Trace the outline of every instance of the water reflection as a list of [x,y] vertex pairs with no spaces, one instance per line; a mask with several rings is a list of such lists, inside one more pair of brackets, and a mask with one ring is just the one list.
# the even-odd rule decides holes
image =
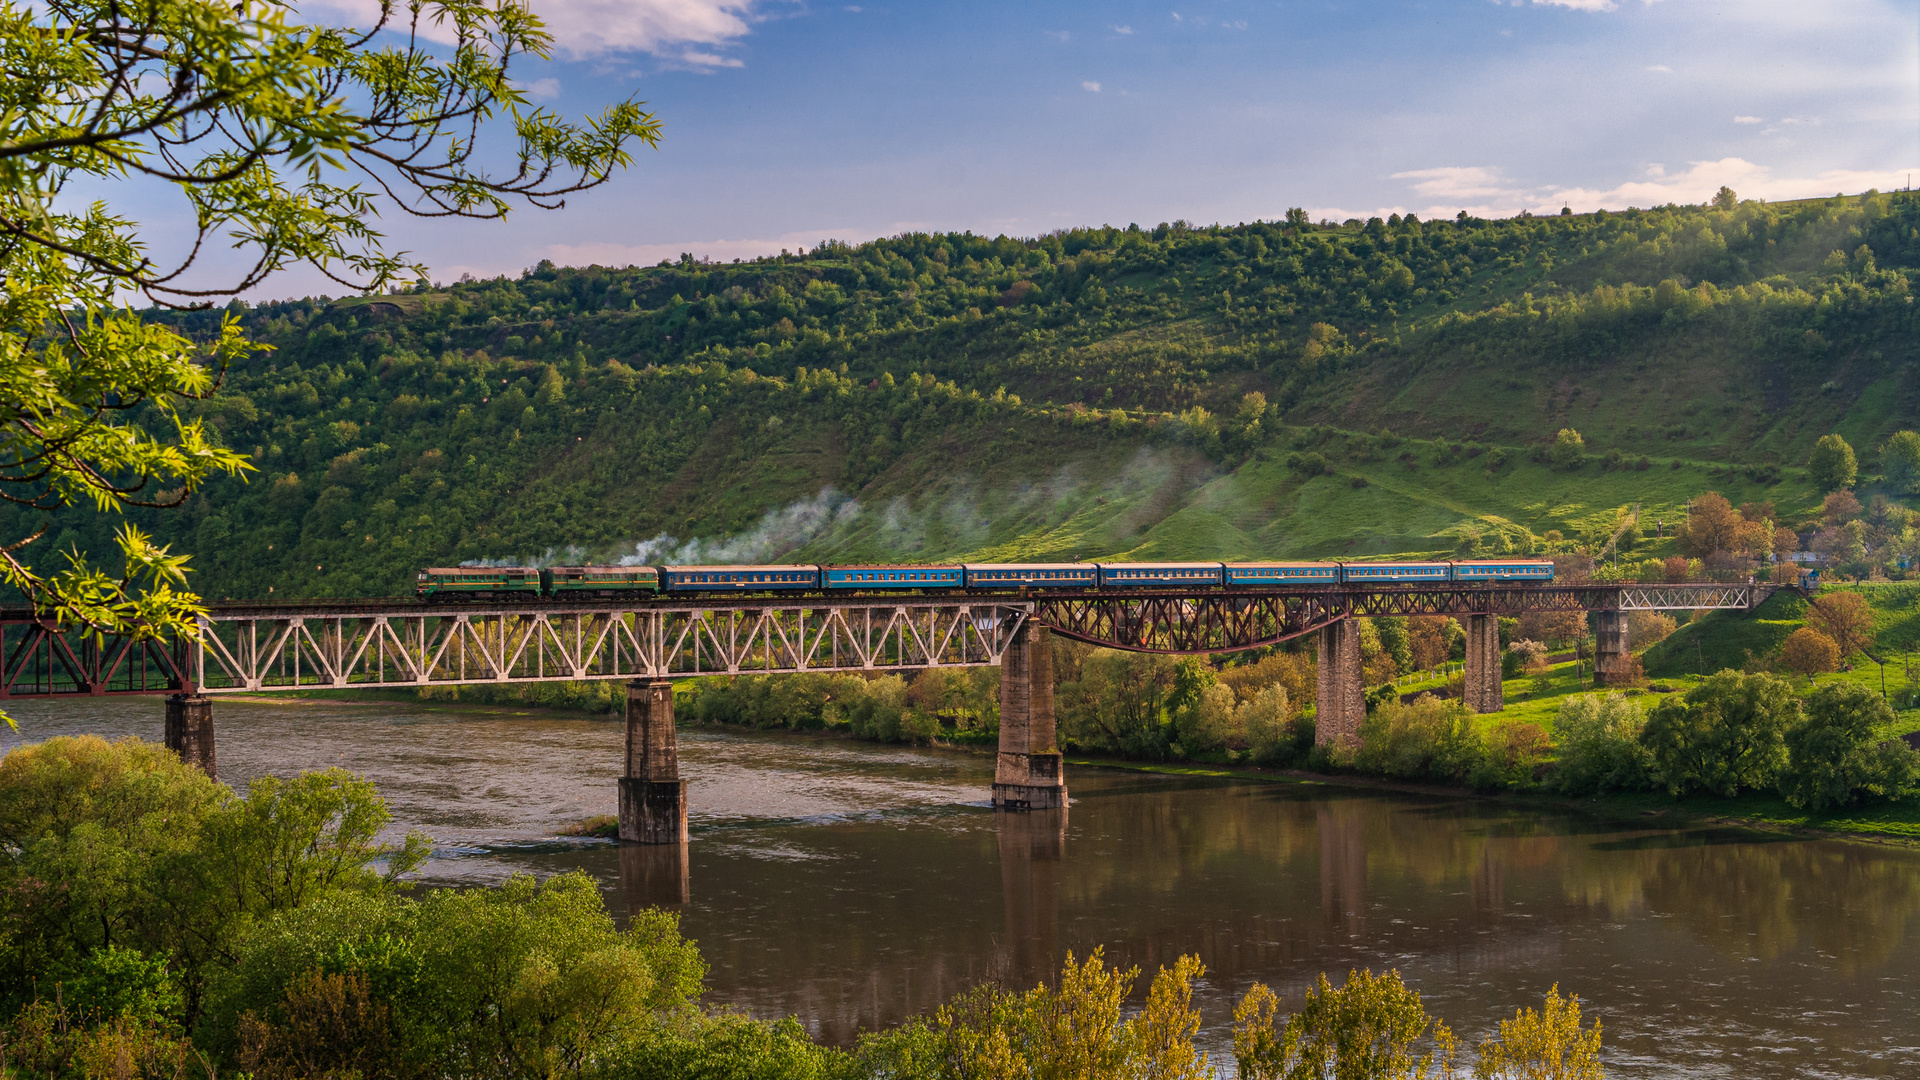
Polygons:
[[681,909],[691,901],[690,848],[686,845],[649,845],[625,844],[618,846],[619,890],[624,903],[615,906],[629,915],[649,907]]
[[1060,939],[1059,880],[1067,842],[1067,808],[1019,813],[996,813],[995,823],[1005,923],[996,957],[994,976],[1009,986],[1026,987],[1057,974],[1061,958]]
[[[1053,970],[1064,953],[1104,945],[1113,961],[1151,970],[1189,951],[1211,968],[1198,994],[1209,1050],[1222,1055],[1233,998],[1257,978],[1293,999],[1319,971],[1398,966],[1457,1031],[1472,1039],[1555,983],[1582,996],[1606,1025],[1610,1074],[1625,1077],[1920,1076],[1919,966],[1920,858],[1908,850],[1756,834],[1729,828],[1678,829],[1460,799],[1077,770],[1070,812],[1016,815],[987,810],[991,758],[812,739],[682,730],[681,763],[691,782],[693,843],[678,850],[552,839],[559,826],[613,809],[620,725],[542,716],[336,705],[218,704],[221,771],[229,781],[336,764],[367,774],[391,799],[399,829],[418,825],[442,840],[428,876],[452,885],[579,868],[602,879],[617,913],[652,904],[676,909],[712,967],[710,1000],[767,1016],[795,1014],[822,1036],[841,1041],[931,1008],[968,985],[991,977],[1026,986]],[[112,701],[17,706],[28,735],[83,731],[160,736],[158,702]]]

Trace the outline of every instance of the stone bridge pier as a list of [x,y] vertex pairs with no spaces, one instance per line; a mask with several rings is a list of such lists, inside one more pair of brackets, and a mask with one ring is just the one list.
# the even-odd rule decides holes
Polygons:
[[1004,651],[1001,668],[999,747],[991,802],[996,809],[1036,810],[1066,807],[1067,795],[1058,743],[1053,696],[1054,683],[1048,627],[1031,620],[1023,622]]
[[1467,707],[1474,712],[1483,714],[1503,711],[1504,706],[1500,642],[1497,616],[1490,615],[1467,615],[1461,617],[1466,633],[1466,652],[1464,668],[1464,696]]
[[621,842],[660,845],[684,844],[688,841],[686,782],[679,777],[671,682],[663,680],[636,680],[628,684],[625,725],[626,737],[624,774],[619,781],[618,835]]
[[1595,681],[1602,685],[1619,685],[1630,681],[1632,662],[1630,642],[1629,619],[1626,612],[1615,610],[1594,611],[1596,648]]
[[1350,743],[1358,739],[1360,726],[1366,715],[1359,628],[1349,619],[1342,618],[1316,632],[1318,665],[1317,670],[1315,742],[1319,746],[1334,746]]
[[198,766],[210,777],[217,779],[217,764],[211,698],[190,694],[171,694],[166,698],[165,709],[164,743],[187,763]]

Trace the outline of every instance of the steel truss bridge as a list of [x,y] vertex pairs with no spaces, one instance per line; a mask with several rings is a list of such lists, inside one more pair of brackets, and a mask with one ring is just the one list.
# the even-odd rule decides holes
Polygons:
[[999,664],[1021,623],[1032,619],[1067,637],[1120,650],[1218,654],[1278,643],[1356,616],[1517,614],[1538,611],[1751,609],[1777,587],[1768,585],[1675,584],[1479,585],[1450,584],[1211,591],[1099,590],[1068,595],[649,599],[614,602],[544,601],[486,604],[428,604],[410,600],[329,601],[221,605],[201,618],[199,639],[92,637],[24,611],[0,612],[0,698],[88,695],[229,694],[272,691],[670,678],[710,675],[878,671]]

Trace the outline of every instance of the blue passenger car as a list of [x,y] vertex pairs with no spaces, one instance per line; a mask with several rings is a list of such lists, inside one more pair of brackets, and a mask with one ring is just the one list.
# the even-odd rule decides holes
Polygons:
[[957,589],[963,587],[963,568],[957,565],[863,565],[859,566],[827,566],[822,568],[823,587],[828,590],[878,590]]
[[661,587],[665,592],[711,592],[811,591],[819,588],[820,574],[818,566],[802,565],[786,565],[732,566],[711,565],[707,566],[659,566]]
[[1149,563],[1098,563],[1102,586],[1110,588],[1221,586],[1223,579],[1223,563]]
[[1254,562],[1224,564],[1225,584],[1229,586],[1259,586],[1317,584],[1336,584],[1339,580],[1339,564],[1332,562]]
[[1411,583],[1444,582],[1450,579],[1451,564],[1443,562],[1367,562],[1363,563],[1342,563],[1343,580],[1350,583]]
[[1062,589],[1092,588],[1099,584],[1098,569],[1093,563],[1049,563],[1045,564],[964,564],[966,583],[969,589],[1057,588]]
[[1492,581],[1552,581],[1554,574],[1554,565],[1550,560],[1523,559],[1519,560],[1479,560],[1467,562],[1457,561],[1452,563],[1453,580],[1463,582]]

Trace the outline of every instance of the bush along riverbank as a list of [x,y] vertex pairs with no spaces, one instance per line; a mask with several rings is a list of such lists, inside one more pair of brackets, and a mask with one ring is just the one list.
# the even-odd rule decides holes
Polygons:
[[[928,1015],[839,1049],[814,1042],[796,1020],[760,1021],[701,1003],[706,965],[671,913],[647,909],[619,928],[591,878],[578,873],[464,889],[414,889],[406,880],[427,851],[424,836],[380,843],[388,808],[370,784],[339,770],[255,781],[239,795],[153,743],[76,737],[21,747],[0,760],[0,1076],[93,1080],[100,1077],[419,1078],[458,1076],[481,1080],[947,1080],[1065,1076],[1197,1080],[1225,1072],[1193,1043],[1202,1021],[1192,991],[1207,969],[1187,955],[1153,974],[1142,1000],[1132,993],[1141,972],[1108,966],[1101,951],[1067,959],[1055,981],[1030,988],[981,984]],[[1233,1011],[1233,1055],[1241,1078],[1335,1075],[1360,1080],[1451,1076],[1472,1057],[1476,1076],[1599,1078],[1600,1025],[1582,1026],[1579,999],[1550,991],[1539,1010],[1521,1009],[1469,1053],[1396,972],[1351,971],[1337,987],[1326,976],[1291,1003],[1256,983]]]

